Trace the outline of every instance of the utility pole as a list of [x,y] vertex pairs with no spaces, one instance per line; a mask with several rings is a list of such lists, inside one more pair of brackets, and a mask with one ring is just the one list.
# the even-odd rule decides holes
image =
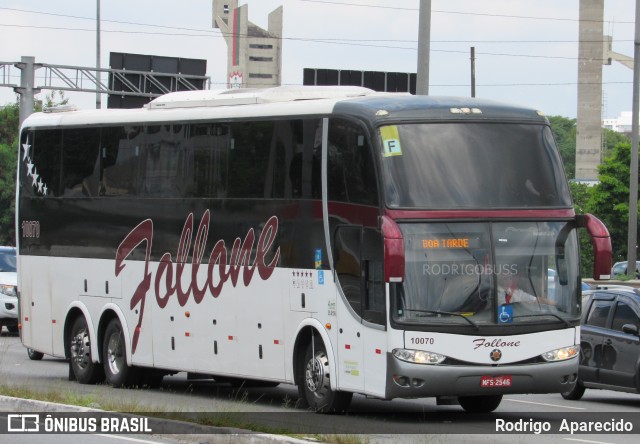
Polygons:
[[471,47],[471,98],[475,98],[476,94],[475,73],[475,47]]
[[419,95],[429,95],[429,68],[430,46],[431,9],[431,0],[420,0],[419,25],[417,70],[416,93]]
[[[100,47],[100,0],[97,0],[97,10],[96,19],[97,23],[96,28],[96,72],[99,77],[101,70],[100,55],[101,52]],[[96,109],[101,109],[101,95],[98,87],[96,90]],[[100,84],[100,78],[98,77],[97,84]]]
[[40,93],[40,89],[34,87],[35,83],[35,70],[41,66],[36,64],[35,63],[35,57],[29,56],[22,56],[20,64],[19,62],[14,65],[21,70],[21,81],[20,86],[13,89],[20,97],[19,121],[20,127],[28,116],[34,112],[34,95]]
[[640,93],[640,0],[636,0],[635,28],[634,51],[633,89],[632,124],[632,135],[630,169],[630,186],[629,209],[628,240],[627,275],[631,277],[635,277],[635,266],[637,254],[637,236],[638,224],[637,220],[638,204],[638,153],[639,131],[640,105],[639,99]]

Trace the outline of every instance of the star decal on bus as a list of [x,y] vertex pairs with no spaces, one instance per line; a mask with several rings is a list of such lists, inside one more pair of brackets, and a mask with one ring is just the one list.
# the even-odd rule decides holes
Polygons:
[[45,197],[48,193],[48,188],[45,182],[43,182],[41,176],[37,172],[36,166],[31,160],[29,153],[31,146],[27,138],[27,143],[22,144],[23,150],[23,161],[26,165],[27,169],[27,177],[32,177],[32,185],[35,191],[39,193]]

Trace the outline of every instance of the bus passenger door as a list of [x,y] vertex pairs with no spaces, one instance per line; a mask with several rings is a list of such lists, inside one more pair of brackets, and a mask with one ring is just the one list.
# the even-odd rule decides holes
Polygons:
[[381,233],[378,229],[364,227],[362,241],[362,260],[364,284],[363,289],[363,359],[365,371],[365,393],[384,397],[386,388],[386,370],[387,364],[386,350],[387,340],[386,329],[387,317],[384,275],[384,245]]
[[338,370],[337,384],[340,389],[354,391],[364,391],[363,337],[364,333],[361,321],[362,312],[363,274],[361,251],[362,235],[362,226],[337,226],[334,237],[334,262],[337,290],[338,345],[336,358]]
[[26,291],[25,294],[30,295],[31,299],[25,298],[21,302],[25,303],[26,307],[21,307],[21,314],[23,321],[28,317],[28,321],[23,323],[23,330],[26,326],[30,335],[30,347],[36,350],[49,354],[53,354],[53,344],[51,308],[51,286],[49,278],[49,260],[47,257],[29,256],[25,260],[32,261],[31,265],[22,269],[36,270],[34,274],[27,278],[31,287],[30,291]]

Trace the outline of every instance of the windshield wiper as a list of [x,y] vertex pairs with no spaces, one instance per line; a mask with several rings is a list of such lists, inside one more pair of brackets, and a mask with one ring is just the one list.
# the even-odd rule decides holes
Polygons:
[[477,330],[480,330],[480,327],[466,316],[459,313],[451,312],[436,310],[429,310],[409,309],[405,309],[405,311],[429,314],[445,315],[461,317],[471,325]]
[[520,315],[511,317],[514,318],[512,319],[519,318],[534,317],[551,316],[556,318],[564,323],[567,327],[571,327],[572,326],[567,320],[563,318],[558,315],[549,312],[549,313],[530,314],[526,315]]

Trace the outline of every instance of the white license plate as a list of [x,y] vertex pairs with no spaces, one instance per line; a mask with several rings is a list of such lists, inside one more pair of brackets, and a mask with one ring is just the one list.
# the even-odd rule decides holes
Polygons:
[[512,384],[512,375],[502,375],[500,376],[482,376],[480,382],[480,386],[484,388],[505,387],[510,387]]

